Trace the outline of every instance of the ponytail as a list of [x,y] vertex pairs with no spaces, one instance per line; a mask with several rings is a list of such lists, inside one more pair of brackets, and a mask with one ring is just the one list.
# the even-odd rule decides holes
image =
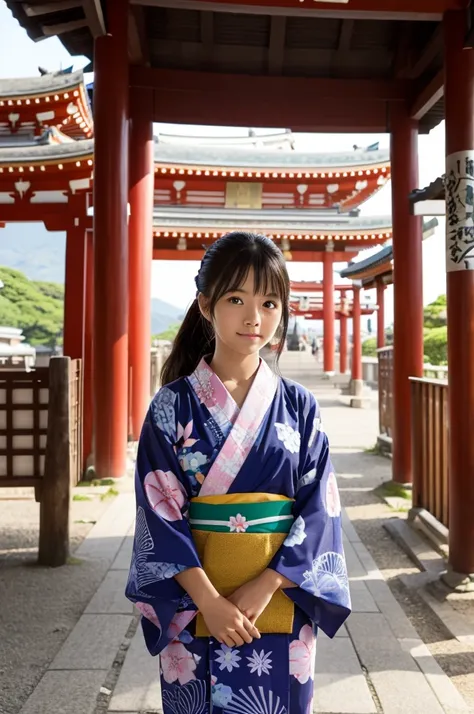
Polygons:
[[202,316],[197,297],[189,308],[174,340],[171,352],[164,364],[161,373],[161,384],[166,385],[181,377],[190,375],[195,369],[204,355],[213,353],[215,344],[213,332],[210,323]]

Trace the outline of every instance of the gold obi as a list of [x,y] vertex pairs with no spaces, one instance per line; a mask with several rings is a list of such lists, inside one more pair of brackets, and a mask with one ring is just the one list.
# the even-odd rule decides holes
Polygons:
[[[293,522],[292,510],[293,500],[280,495],[261,493],[244,493],[192,498],[190,508],[190,522],[192,533],[203,568],[213,585],[222,596],[227,597],[242,585],[260,575],[268,566],[287,536]],[[292,633],[295,605],[279,588],[256,622],[257,627],[261,633]],[[209,632],[202,616],[198,613],[196,624],[196,637],[210,637]]]

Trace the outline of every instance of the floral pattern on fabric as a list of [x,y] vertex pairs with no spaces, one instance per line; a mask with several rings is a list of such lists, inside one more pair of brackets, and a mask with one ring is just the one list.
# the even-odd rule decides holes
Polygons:
[[182,485],[175,475],[170,471],[165,472],[160,470],[156,470],[147,474],[144,481],[146,494],[151,507],[156,513],[166,520],[170,521],[181,520],[183,517],[181,509],[185,504],[185,491]]
[[301,435],[297,431],[287,424],[275,423],[275,426],[277,431],[278,439],[283,442],[286,449],[291,453],[298,453],[300,449],[301,443]]
[[166,682],[172,683],[178,680],[179,684],[183,685],[191,681],[196,679],[194,672],[196,668],[196,663],[194,657],[185,647],[181,642],[173,641],[161,652],[160,662],[163,675]]
[[157,628],[161,629],[160,621],[155,611],[151,605],[147,603],[137,602],[135,605],[142,615],[154,624]]
[[295,640],[290,643],[290,673],[302,684],[306,683],[309,679],[314,677],[315,660],[316,652],[316,641],[312,629],[308,624],[300,629],[299,639]]
[[202,680],[196,680],[188,683],[183,686],[174,685],[171,689],[163,691],[162,695],[164,708],[165,713],[178,714],[207,714],[208,710],[206,701],[207,697],[207,691],[206,682]]
[[305,529],[305,522],[302,516],[299,516],[294,522],[287,537],[284,542],[284,546],[291,548],[297,545],[301,545],[307,536]]
[[319,597],[325,597],[331,601],[339,602],[343,602],[346,606],[350,606],[348,576],[344,558],[340,553],[334,552],[328,552],[321,555],[312,562],[312,569],[304,572],[304,580],[301,587]]
[[264,674],[270,674],[270,670],[272,669],[272,661],[270,657],[272,655],[272,651],[265,653],[263,649],[259,652],[253,650],[252,656],[247,658],[248,662],[248,666],[250,669],[251,674],[256,673],[260,677]]
[[151,410],[155,424],[160,429],[171,444],[175,443],[177,438],[176,429],[175,404],[177,396],[176,393],[167,387],[162,387],[157,393],[154,398],[151,405]]
[[212,701],[213,705],[219,707],[224,708],[228,706],[232,700],[233,696],[232,688],[216,681],[212,685]]
[[332,471],[328,476],[326,490],[326,508],[330,517],[335,518],[340,516],[341,512],[341,506],[339,492],[335,475]]
[[217,656],[216,661],[220,666],[220,670],[226,669],[230,672],[232,672],[233,668],[238,668],[241,660],[237,650],[224,644],[222,644],[220,649],[216,651]]

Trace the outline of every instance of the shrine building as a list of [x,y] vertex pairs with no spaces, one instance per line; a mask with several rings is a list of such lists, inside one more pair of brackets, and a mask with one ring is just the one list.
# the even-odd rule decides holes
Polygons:
[[[401,484],[413,481],[415,445],[410,421],[413,381],[423,379],[422,218],[410,196],[418,187],[417,139],[446,119],[447,309],[450,372],[447,390],[450,566],[457,573],[474,574],[474,441],[470,432],[474,417],[474,256],[472,198],[474,190],[474,13],[467,0],[204,0],[55,0],[5,0],[8,7],[33,40],[57,35],[71,54],[89,57],[94,72],[93,127],[86,96],[66,82],[80,79],[74,75],[39,78],[25,91],[2,86],[2,135],[15,136],[22,126],[31,144],[20,147],[1,148],[1,222],[26,216],[67,232],[66,313],[70,326],[78,319],[85,329],[65,326],[65,348],[83,358],[94,404],[95,462],[99,477],[124,474],[130,412],[134,426],[143,415],[149,360],[150,262],[168,250],[188,256],[238,221],[225,222],[222,212],[246,205],[246,227],[268,231],[289,257],[322,260],[324,267],[326,329],[334,325],[333,261],[350,262],[363,246],[383,245],[391,237],[394,292],[393,398],[393,479]],[[273,151],[271,161],[246,165],[235,160],[232,148],[220,164],[210,147],[171,145],[153,139],[153,122],[251,127],[285,126],[293,131],[391,133],[390,157],[355,150],[350,159],[304,158],[289,150]],[[362,217],[347,215],[390,173],[392,197],[392,223],[364,225]],[[205,209],[185,197],[214,192]],[[330,212],[316,223],[304,218],[317,210]],[[268,215],[272,210],[293,213],[288,221]],[[324,367],[334,372],[328,351]],[[51,83],[46,91],[38,88],[42,81]],[[52,191],[62,199],[50,201]],[[354,285],[354,301],[361,291]]]

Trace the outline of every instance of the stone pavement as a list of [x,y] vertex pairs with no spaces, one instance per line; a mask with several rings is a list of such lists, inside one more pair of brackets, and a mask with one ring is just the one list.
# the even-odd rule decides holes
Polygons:
[[[345,626],[332,641],[322,634],[318,638],[316,665],[314,712],[330,714],[425,714],[453,714],[470,710],[451,681],[442,671],[405,615],[344,511],[343,525],[346,555],[351,584],[353,611]],[[133,495],[121,494],[91,531],[75,555],[80,558],[108,557],[112,563],[101,585],[39,684],[22,709],[20,714],[132,714],[161,712],[158,670],[158,659],[147,654],[132,606],[123,595],[131,553],[134,510]],[[344,484],[348,483],[357,488],[357,474],[351,474],[351,457],[375,443],[377,431],[377,412],[375,407],[361,411],[347,408],[333,385],[316,377],[312,357],[306,353],[287,353],[282,361],[282,372],[314,390],[321,404],[325,426],[330,438],[334,462]]]

